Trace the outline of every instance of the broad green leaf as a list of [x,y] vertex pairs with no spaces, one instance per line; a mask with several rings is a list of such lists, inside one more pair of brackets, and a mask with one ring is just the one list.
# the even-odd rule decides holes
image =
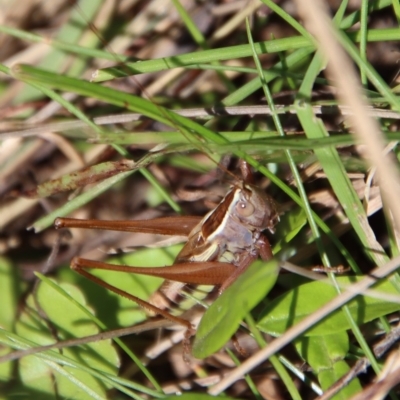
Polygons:
[[0,302],[1,306],[0,321],[0,327],[7,329],[12,329],[18,304],[19,293],[21,289],[19,283],[20,279],[15,268],[7,258],[0,257]]
[[343,359],[346,355],[349,349],[349,340],[346,332],[340,332],[334,335],[332,335],[305,337],[298,340],[295,344],[297,350],[300,354],[314,370],[317,373],[324,369],[331,367],[333,363],[337,360]]
[[[98,328],[88,317],[85,313],[74,305],[48,284],[41,282],[35,294],[36,300],[31,294],[27,300],[27,304],[16,325],[17,332],[21,337],[25,337],[39,345],[51,344],[56,340],[51,332],[49,326],[52,326],[57,334],[57,339],[61,340],[73,337],[90,335],[98,333]],[[19,374],[25,388],[55,396],[56,392],[61,398],[87,399],[106,397],[106,386],[87,372],[79,369],[67,366],[61,367],[55,363],[42,360],[34,356],[28,356],[21,359],[19,363]],[[119,365],[119,358],[110,340],[88,344],[80,348],[71,347],[63,350],[63,355],[77,361],[80,365],[113,374],[117,372]],[[72,297],[87,308],[83,295],[76,287],[69,284],[62,284],[61,287]],[[50,322],[45,322],[42,315],[46,315]]]
[[278,263],[275,259],[268,262],[258,260],[249,267],[247,271],[236,280],[210,307],[204,315],[199,325],[193,346],[192,354],[197,358],[204,358],[218,351],[232,336],[238,328],[240,323],[247,313],[260,302],[274,285],[278,274]]
[[[17,270],[7,258],[0,257],[0,303],[1,307],[0,316],[0,327],[11,331],[14,327],[14,323],[18,305],[18,300],[21,289],[21,280],[17,273]],[[12,363],[10,362],[0,364],[0,381],[9,381],[12,373]],[[0,348],[0,357],[7,354],[12,350],[2,346]]]
[[[287,329],[318,309],[337,296],[336,290],[327,282],[318,281],[305,284],[298,287],[280,296],[269,304],[262,312],[258,325],[261,330],[274,336],[278,336],[285,332]],[[392,303],[379,299],[368,296],[358,296],[348,304],[351,314],[358,324],[362,324],[400,309],[400,303]],[[347,319],[340,310],[336,310],[305,333],[306,336],[325,335],[344,331],[350,328]],[[386,281],[382,281],[372,288],[377,292],[381,292],[387,294],[399,294],[390,282]],[[337,277],[338,285],[347,285],[359,281],[363,277]]]
[[[318,377],[320,384],[323,389],[327,389],[336,382],[350,370],[348,365],[345,361],[341,360],[334,363],[331,369],[323,370],[318,374]],[[353,397],[354,395],[362,390],[362,387],[358,379],[354,379],[338,393],[331,399],[338,400],[346,400]]]
[[[61,281],[67,281],[76,284],[83,289],[86,294],[88,301],[96,310],[96,314],[107,326],[114,327],[126,327],[141,322],[147,318],[145,311],[130,300],[117,295],[98,285],[80,276],[75,272],[69,269],[65,269],[59,276]],[[150,296],[162,284],[162,279],[154,277],[135,274],[126,273],[102,270],[91,270],[90,272],[108,283],[143,299],[148,300]],[[180,245],[175,245],[167,248],[152,248],[142,249],[132,253],[126,253],[111,258],[106,261],[112,264],[147,267],[160,267],[171,265],[182,246]]]
[[[340,332],[333,335],[303,337],[296,341],[295,345],[297,350],[301,355],[313,369],[317,376],[322,389],[327,389],[341,377],[351,369],[344,360],[348,352],[349,346],[348,336],[346,332]],[[362,389],[359,380],[355,379],[347,386],[339,392],[335,399],[345,399],[349,398]]]

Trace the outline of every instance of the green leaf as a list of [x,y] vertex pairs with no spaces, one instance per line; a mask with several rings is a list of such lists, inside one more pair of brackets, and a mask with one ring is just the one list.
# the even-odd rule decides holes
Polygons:
[[218,351],[232,336],[237,330],[241,321],[251,309],[260,302],[274,285],[278,274],[278,263],[275,259],[268,262],[258,260],[251,265],[209,308],[204,315],[199,325],[193,346],[192,352],[195,358],[204,358]]
[[[348,334],[343,332],[332,335],[304,337],[296,341],[295,345],[297,350],[301,355],[313,369],[317,376],[322,389],[327,389],[351,369],[344,360],[348,352],[349,346]],[[334,397],[337,399],[347,399],[362,389],[358,380],[354,379]]]
[[[284,333],[287,329],[318,309],[337,296],[337,292],[330,284],[321,281],[304,284],[280,296],[273,301],[263,310],[258,326],[261,330],[274,336],[278,336]],[[379,299],[368,296],[358,296],[348,304],[351,314],[358,324],[362,324],[400,309],[400,303],[392,303]],[[331,334],[344,331],[350,328],[350,326],[347,319],[341,310],[336,310],[305,333],[306,336],[310,336]],[[390,282],[383,281],[374,286],[374,291],[383,293],[397,295],[398,293]],[[363,277],[337,277],[336,279],[339,285],[347,285],[359,281]]]
[[334,335],[316,336],[301,338],[296,343],[296,349],[300,354],[310,365],[317,373],[324,369],[330,368],[335,361],[342,359],[345,357],[349,349],[349,340],[346,332],[341,332]]
[[[194,52],[170,57],[127,63],[123,67],[112,67],[99,70],[93,78],[94,82],[99,82],[117,77],[123,77],[129,74],[135,74],[153,72],[201,63],[209,63],[216,61],[230,60],[234,58],[240,58],[252,56],[252,50],[249,44],[221,48]],[[298,36],[294,36],[287,38],[270,40],[253,44],[258,55],[267,53],[282,52],[288,50],[292,50],[306,48],[313,48],[314,44],[308,37]],[[367,41],[380,41],[399,40],[400,34],[396,28],[391,29],[372,29],[368,30]],[[351,39],[358,42],[360,39],[360,33],[358,31],[347,34]]]
[[[16,316],[18,305],[18,299],[21,292],[21,280],[14,265],[6,258],[0,257],[0,303],[1,307],[0,318],[0,327],[8,330],[12,330],[14,326],[15,314]],[[6,382],[10,380],[12,375],[13,364],[9,361],[4,363],[0,363],[0,381]],[[12,350],[9,348],[4,346],[0,346],[0,357],[7,354]]]
[[[336,382],[350,370],[349,366],[345,361],[341,360],[333,364],[332,368],[324,370],[319,373],[318,378],[322,388],[326,389],[333,385]],[[336,395],[331,399],[337,400],[341,399],[346,400],[353,397],[354,395],[362,390],[362,387],[358,379],[354,379],[346,386]]]
[[[21,314],[16,326],[17,333],[22,337],[28,338],[39,345],[51,344],[55,341],[54,332],[56,332],[58,341],[72,337],[92,335],[99,332],[97,327],[82,310],[76,307],[51,286],[42,282],[38,286],[35,296],[31,295],[27,298],[27,306]],[[19,375],[26,388],[53,396],[57,394],[63,398],[89,399],[106,397],[106,385],[82,369],[67,366],[61,367],[56,363],[43,360],[35,356],[26,356],[19,361]],[[108,340],[89,344],[78,348],[67,348],[63,350],[63,355],[78,362],[83,367],[88,367],[111,374],[116,374],[119,363],[119,358],[111,342]],[[76,287],[69,284],[61,284],[61,288],[82,305],[87,306],[82,293]],[[41,315],[47,315],[49,322],[45,322]],[[50,326],[55,329],[51,332]]]
[[[81,276],[69,269],[64,269],[59,276],[60,280],[65,281],[79,285],[85,293],[90,304],[95,308],[97,317],[109,327],[123,327],[130,326],[143,321],[147,318],[146,314],[142,308],[130,300],[111,292]],[[151,294],[155,292],[162,282],[161,278],[136,274],[118,272],[103,270],[92,270],[90,272],[108,283],[143,299],[148,300]],[[123,265],[147,267],[161,267],[167,265],[171,265],[182,247],[182,245],[176,245],[166,248],[151,248],[143,249],[130,253],[124,253],[118,256],[111,257],[107,262],[118,265]]]
[[20,280],[16,269],[7,258],[0,257],[0,303],[2,306],[0,316],[0,327],[7,329],[12,329],[18,305],[18,300],[21,288],[19,284]]

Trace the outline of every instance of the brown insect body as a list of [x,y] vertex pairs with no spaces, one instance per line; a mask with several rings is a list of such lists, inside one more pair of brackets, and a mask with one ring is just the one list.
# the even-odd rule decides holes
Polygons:
[[[80,220],[65,218],[57,218],[55,222],[56,228],[75,227],[90,229],[103,229],[132,232],[156,233],[167,235],[188,235],[188,240],[177,257],[173,265],[165,267],[137,267],[122,265],[116,265],[75,257],[71,263],[71,268],[83,276],[108,289],[135,302],[142,307],[152,316],[159,315],[173,322],[186,327],[184,346],[184,354],[189,352],[189,338],[196,332],[190,321],[190,315],[184,313],[195,305],[191,295],[195,290],[197,299],[210,301],[220,294],[236,280],[239,275],[243,273],[252,262],[259,257],[266,260],[272,258],[271,248],[268,240],[262,232],[267,229],[272,232],[279,216],[273,199],[256,186],[249,183],[241,182],[234,185],[214,210],[210,211],[202,220],[196,217],[168,217],[151,220],[116,221]],[[109,284],[87,271],[93,268],[155,276],[167,279],[158,291],[154,293],[148,302]],[[247,179],[250,175],[246,172],[244,175]]]
[[[232,188],[215,209],[209,212],[189,234],[188,241],[177,256],[174,264],[192,262],[216,261],[233,264],[241,272],[247,267],[249,259],[253,260],[259,256],[261,247],[264,259],[273,258],[268,240],[261,233],[267,229],[273,232],[274,226],[278,219],[278,215],[274,201],[255,185],[240,183]],[[197,288],[193,285],[167,280],[163,284],[157,292],[153,294],[149,301],[156,307],[173,311],[177,306],[184,310],[188,307],[180,304],[185,297],[185,293],[195,292]],[[202,286],[200,293],[207,294],[208,290],[212,293],[216,292]]]

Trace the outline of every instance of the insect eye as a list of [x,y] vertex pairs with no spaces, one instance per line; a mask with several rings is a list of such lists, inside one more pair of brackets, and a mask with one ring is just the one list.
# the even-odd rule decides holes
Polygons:
[[251,216],[254,212],[254,206],[250,203],[241,201],[236,205],[236,209],[239,215],[243,217],[247,217]]

